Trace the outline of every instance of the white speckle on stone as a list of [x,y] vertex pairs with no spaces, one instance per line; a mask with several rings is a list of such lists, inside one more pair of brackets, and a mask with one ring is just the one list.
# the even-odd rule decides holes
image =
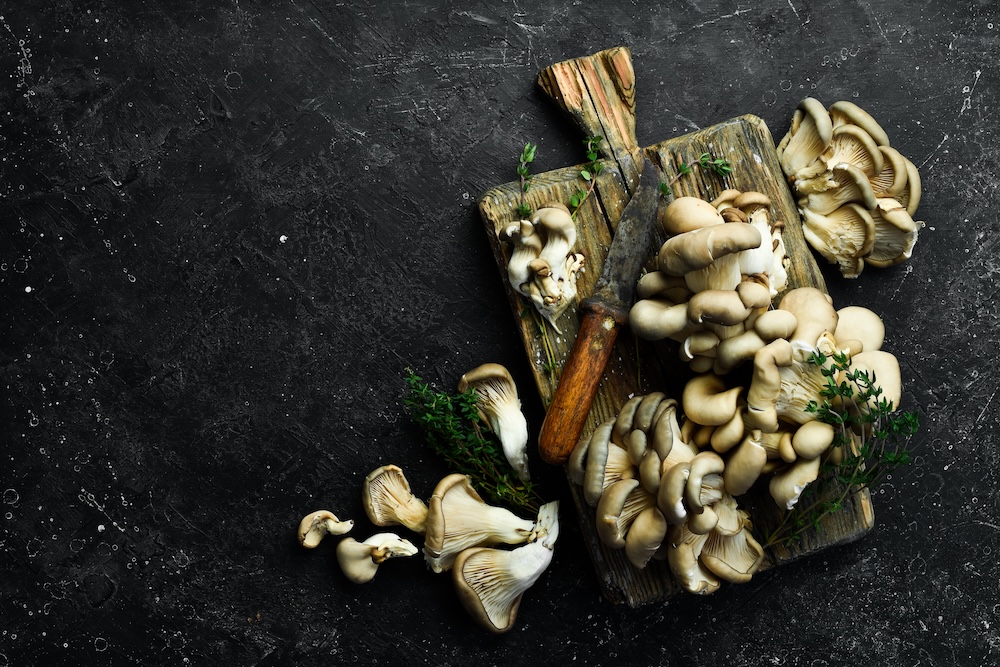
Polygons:
[[282,243],[286,243],[288,239],[287,235],[281,235],[279,238],[279,242]]

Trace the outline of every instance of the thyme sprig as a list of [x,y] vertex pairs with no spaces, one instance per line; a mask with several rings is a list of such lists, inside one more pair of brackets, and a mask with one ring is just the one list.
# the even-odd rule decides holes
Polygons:
[[826,382],[819,401],[811,401],[805,409],[836,429],[831,451],[840,450],[822,465],[820,477],[806,488],[795,507],[784,514],[781,522],[766,538],[766,546],[790,544],[799,540],[804,532],[818,528],[824,518],[844,508],[849,498],[863,489],[873,490],[887,475],[900,466],[912,463],[912,458],[906,445],[919,428],[918,413],[896,411],[892,402],[886,399],[874,373],[852,368],[849,357],[843,353],[828,355],[816,350],[807,361],[820,367]]
[[444,460],[452,471],[468,475],[474,488],[493,502],[501,503],[536,513],[542,500],[532,482],[521,482],[507,462],[497,439],[483,424],[474,390],[458,394],[451,394],[435,390],[411,369],[407,369],[405,377],[408,389],[404,404],[412,420],[424,429],[426,445]]
[[574,219],[579,210],[592,193],[595,187],[597,178],[602,171],[604,166],[598,159],[598,151],[601,143],[604,139],[603,136],[595,135],[582,140],[585,147],[587,162],[582,167],[578,175],[586,184],[585,189],[579,189],[571,196],[570,201],[571,215]]
[[714,173],[722,178],[732,173],[733,169],[732,165],[728,161],[721,158],[714,158],[709,152],[704,152],[695,160],[685,163],[679,164],[678,173],[668,182],[661,182],[659,186],[661,194],[666,195],[671,195],[670,186],[677,182],[681,177],[692,173],[695,167]]
[[527,205],[525,195],[529,190],[532,177],[529,171],[529,166],[534,160],[537,148],[537,145],[527,142],[523,148],[516,171],[519,177],[520,183],[520,200],[517,209],[518,215],[522,218],[527,218],[531,213],[531,208]]

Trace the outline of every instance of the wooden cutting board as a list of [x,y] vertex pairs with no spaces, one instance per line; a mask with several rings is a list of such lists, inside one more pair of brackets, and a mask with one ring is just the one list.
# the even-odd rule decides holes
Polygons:
[[[727,188],[762,191],[772,199],[772,216],[785,222],[784,240],[791,262],[788,287],[813,286],[826,291],[826,285],[802,234],[796,207],[781,171],[772,136],[762,119],[749,114],[640,150],[635,137],[635,81],[630,52],[622,46],[551,66],[540,73],[537,81],[542,90],[577,122],[587,136],[603,135],[603,169],[594,192],[576,216],[578,239],[576,249],[586,255],[586,266],[578,281],[578,298],[588,297],[595,285],[619,218],[636,184],[643,151],[654,161],[664,182],[678,174],[679,165],[695,160],[703,153],[728,160],[734,168],[726,178],[698,169],[673,184],[673,196],[691,195],[710,200]],[[490,189],[480,198],[479,207],[515,319],[515,329],[522,339],[543,404],[548,406],[579,325],[575,307],[558,319],[559,334],[507,282],[507,266],[510,250],[497,236],[504,226],[518,218],[516,211],[521,195],[518,181]],[[630,397],[659,390],[677,399],[690,373],[678,357],[678,345],[671,341],[652,343],[635,338],[626,329],[618,340],[584,430],[584,437],[603,421],[613,417]],[[662,600],[681,592],[665,562],[654,561],[642,571],[630,565],[623,551],[609,549],[597,538],[594,510],[585,503],[581,489],[569,481],[583,534],[607,599],[635,606]],[[869,494],[866,490],[856,494],[844,510],[830,517],[792,546],[769,549],[761,570],[861,537],[872,528],[874,517]],[[585,186],[578,165],[533,176],[526,201],[533,210],[550,201],[568,203],[573,193]],[[739,498],[740,506],[749,510],[757,530],[778,519],[778,511],[771,500],[753,492]],[[653,270],[655,253],[667,236],[661,228],[649,250],[648,270]]]

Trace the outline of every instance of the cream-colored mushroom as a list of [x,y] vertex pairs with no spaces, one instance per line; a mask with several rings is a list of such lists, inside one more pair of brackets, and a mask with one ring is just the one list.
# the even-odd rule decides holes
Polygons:
[[739,517],[739,530],[731,533],[716,530],[709,533],[700,555],[700,561],[703,567],[721,579],[733,583],[748,583],[764,560],[764,551],[760,544],[754,539],[748,528],[748,516],[743,510],[735,510],[735,501],[729,499],[734,511]]
[[513,378],[509,372],[503,365],[495,363],[485,363],[463,374],[458,384],[458,392],[463,393],[470,390],[475,392],[478,407],[481,415],[499,439],[504,455],[520,480],[528,481],[530,477],[528,469],[527,451],[528,433],[526,420],[521,410],[521,404]]
[[914,221],[906,209],[895,199],[882,198],[877,200],[877,204],[871,212],[875,227],[875,239],[871,252],[864,257],[865,264],[880,268],[884,268],[898,264],[910,258],[918,237],[918,232],[923,223]]
[[712,204],[696,197],[682,196],[673,200],[664,208],[660,218],[661,224],[668,234],[675,235],[710,226],[724,224],[724,220]]
[[353,520],[341,520],[334,514],[328,510],[319,510],[305,516],[300,522],[297,533],[298,539],[301,546],[311,549],[317,547],[327,535],[341,535],[350,531],[354,524]]
[[671,572],[683,589],[693,594],[706,595],[717,591],[721,584],[715,575],[701,564],[700,556],[709,537],[707,534],[695,534],[685,524],[669,526],[667,537],[668,544],[667,559]]
[[767,461],[767,453],[762,442],[762,431],[754,430],[749,433],[727,459],[723,473],[723,478],[726,492],[733,496],[741,495],[747,492],[759,478]]
[[879,350],[884,342],[885,328],[881,318],[870,309],[859,306],[847,306],[837,310],[838,321],[833,338],[839,342],[854,339],[860,341],[863,346],[863,351],[872,351]]
[[400,468],[392,464],[379,467],[367,475],[362,486],[362,503],[368,517],[374,525],[383,527],[395,525],[402,525],[417,533],[424,533],[427,511],[427,505],[413,495],[408,481]]
[[780,508],[790,510],[796,505],[802,493],[808,485],[818,478],[820,467],[820,457],[811,459],[798,459],[785,468],[774,473],[769,483],[769,493]]
[[596,527],[598,536],[604,544],[615,549],[624,548],[626,535],[635,519],[643,510],[656,504],[655,497],[642,488],[638,479],[629,479],[616,482],[608,487],[601,496],[596,509]]
[[535,523],[521,518],[506,509],[487,504],[475,490],[467,476],[455,473],[447,476],[439,482],[428,504],[424,550],[426,561],[436,573],[450,569],[455,558],[462,550],[475,546],[493,546],[501,543],[514,545],[533,540],[537,534]]
[[837,187],[821,192],[809,194],[798,202],[801,209],[807,209],[822,215],[828,215],[837,209],[849,203],[859,203],[869,210],[875,207],[876,199],[872,186],[866,174],[856,166],[844,162],[831,169],[831,177],[837,183]]
[[511,550],[503,550],[486,547],[476,547],[464,550],[456,557],[453,570],[453,581],[460,601],[476,622],[490,632],[497,634],[505,633],[513,627],[523,595],[538,579],[551,563],[555,543],[558,536],[557,501],[545,505],[540,509],[538,520],[540,539]]
[[716,426],[727,423],[734,416],[737,410],[737,401],[743,389],[739,386],[729,388],[723,378],[711,373],[696,376],[687,382],[682,393],[682,404],[684,412],[687,418],[701,425]]
[[668,525],[662,514],[654,504],[642,510],[635,518],[625,537],[625,553],[630,563],[638,569],[644,569],[649,561],[660,548],[667,532]]
[[418,550],[412,543],[392,533],[378,533],[361,542],[349,537],[342,540],[338,543],[336,551],[338,563],[345,576],[354,583],[361,584],[372,580],[381,564],[391,558],[403,557],[415,555]]
[[[783,171],[792,180],[812,177],[816,175],[815,167],[818,163],[820,172],[824,166],[818,159],[831,143],[833,128],[829,113],[818,100],[808,97],[800,102],[796,110],[792,126],[778,146],[779,157]],[[809,168],[815,170],[810,173]]]

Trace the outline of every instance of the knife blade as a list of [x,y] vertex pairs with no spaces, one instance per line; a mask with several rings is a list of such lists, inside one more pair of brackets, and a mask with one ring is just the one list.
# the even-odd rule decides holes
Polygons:
[[620,328],[626,324],[640,270],[649,253],[657,218],[656,213],[659,195],[656,169],[647,156],[640,176],[639,185],[621,216],[594,292],[580,303],[581,322],[573,347],[565,364],[539,434],[538,445],[541,458],[552,465],[565,463],[580,437]]

